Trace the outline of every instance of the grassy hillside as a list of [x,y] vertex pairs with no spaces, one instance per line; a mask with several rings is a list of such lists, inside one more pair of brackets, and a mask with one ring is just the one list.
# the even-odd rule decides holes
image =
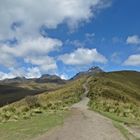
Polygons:
[[0,108],[0,121],[4,122],[7,121],[16,120],[27,119],[31,118],[37,114],[39,114],[47,111],[47,112],[59,110],[63,110],[67,109],[67,106],[79,101],[82,93],[83,93],[83,89],[82,85],[85,81],[85,78],[81,78],[81,79],[70,82],[65,85],[59,89],[49,92],[45,92],[39,95],[33,96],[28,96],[25,98],[19,101],[9,105],[5,106],[2,108]]
[[55,90],[61,87],[63,85],[61,84],[62,85],[55,83],[37,83],[33,81],[31,82],[27,82],[12,84],[14,83],[8,84],[0,84],[0,107],[14,102],[19,100],[27,96],[32,95],[36,95],[42,93],[44,91],[50,91]]
[[97,76],[91,77],[89,79],[89,88],[90,90],[88,95],[90,99],[91,99],[89,104],[92,109],[102,112],[105,112],[113,114],[120,117],[124,117],[137,120],[140,120],[140,72],[130,71],[119,71],[121,72],[116,72],[102,73],[95,75]]
[[83,92],[83,88],[82,85],[85,81],[87,79],[83,78],[78,80],[70,82],[65,85],[63,85],[60,89],[54,90],[56,91],[45,92],[39,95],[32,96],[28,96],[25,98],[21,100],[0,108],[0,136],[1,134],[0,140],[15,140],[22,139],[27,140],[37,136],[44,133],[53,127],[57,125],[58,125],[62,124],[64,119],[66,115],[70,113],[67,112],[68,106],[69,106],[74,103],[79,101],[81,96]]
[[6,85],[0,85],[0,106],[1,106],[14,102],[23,98],[28,95],[34,95],[38,93],[42,92],[42,90],[33,90],[19,87]]

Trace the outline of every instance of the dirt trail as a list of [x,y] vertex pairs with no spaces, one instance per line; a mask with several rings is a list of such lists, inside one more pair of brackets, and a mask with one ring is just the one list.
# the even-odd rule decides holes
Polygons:
[[89,98],[86,97],[88,90],[86,84],[86,82],[83,86],[83,87],[85,90],[84,94],[81,101],[78,103],[73,105],[71,109],[71,116],[66,119],[63,125],[36,139],[37,140],[125,140],[121,133],[115,128],[110,120],[104,117],[99,114],[89,110],[87,105],[89,101]]

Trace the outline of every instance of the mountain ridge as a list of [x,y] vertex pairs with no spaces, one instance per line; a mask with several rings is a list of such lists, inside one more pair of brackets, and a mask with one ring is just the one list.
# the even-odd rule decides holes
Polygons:
[[90,68],[86,71],[80,72],[78,73],[69,80],[74,80],[79,78],[83,76],[87,76],[94,75],[99,73],[103,73],[106,71],[103,71],[100,67],[96,66],[94,66]]

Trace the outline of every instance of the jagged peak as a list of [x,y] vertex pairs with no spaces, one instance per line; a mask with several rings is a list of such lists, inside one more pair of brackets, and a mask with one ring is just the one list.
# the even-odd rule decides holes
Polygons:
[[97,66],[95,66],[91,67],[88,71],[89,72],[103,72],[103,70],[101,68]]

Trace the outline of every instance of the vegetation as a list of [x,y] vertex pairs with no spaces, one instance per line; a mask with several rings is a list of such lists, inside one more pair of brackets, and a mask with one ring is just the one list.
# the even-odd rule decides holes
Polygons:
[[89,82],[89,88],[90,90],[88,95],[90,99],[90,101],[89,105],[91,108],[100,112],[106,112],[111,113],[119,117],[123,118],[127,118],[133,120],[140,120],[140,73],[138,72],[134,72],[124,71],[122,72],[100,73],[94,77],[90,77]]
[[86,78],[83,78],[78,80],[70,82],[62,87],[63,88],[53,91],[49,92],[45,92],[39,95],[33,96],[28,96],[21,100],[12,104],[0,108],[0,136],[1,134],[0,140],[17,140],[21,139],[24,140],[28,140],[32,138],[44,133],[53,127],[57,125],[59,125],[63,123],[64,118],[68,113],[67,111],[68,107],[74,103],[79,101],[83,92],[83,89],[82,84],[84,83],[85,79]]
[[[140,124],[140,72],[135,72],[124,71],[120,72],[98,73],[94,76],[88,75],[90,76],[83,76],[77,79],[72,80],[63,85],[59,86],[55,84],[46,85],[45,83],[37,85],[33,83],[23,85],[19,85],[15,87],[11,86],[6,90],[19,92],[22,94],[27,93],[26,90],[31,92],[41,90],[50,89],[40,94],[32,96],[26,94],[25,98],[21,100],[5,106],[0,109],[0,134],[2,139],[11,140],[17,138],[24,139],[28,139],[37,134],[42,133],[52,127],[63,122],[63,118],[65,115],[65,113],[69,106],[81,100],[82,93],[84,93],[82,85],[86,82],[88,77],[88,85],[89,91],[88,96],[90,99],[89,105],[91,109],[95,110],[108,117],[112,119],[114,126],[118,128],[124,135],[128,139],[130,136],[129,132],[124,128],[122,124]],[[11,98],[8,93],[6,98]],[[32,129],[35,127],[37,129]],[[0,95],[2,98],[5,99]],[[10,89],[13,88],[13,90]]]
[[137,138],[132,134],[125,128],[125,125],[130,125],[134,124],[140,125],[140,74],[139,72],[121,71],[123,72],[118,72],[102,73],[95,75],[97,76],[91,77],[89,79],[89,93],[88,95],[90,99],[89,105],[93,110],[98,112],[107,117],[112,119],[113,121],[114,126],[120,130],[120,131],[124,136],[127,140],[137,140],[140,138]]
[[23,119],[29,119],[38,114],[40,114],[46,112],[55,112],[58,110],[67,110],[67,107],[79,101],[82,93],[83,93],[83,89],[82,84],[85,80],[85,78],[83,78],[78,80],[70,82],[62,87],[62,88],[55,91],[47,92],[42,93],[42,94],[34,96],[28,96],[25,98],[19,101],[12,104],[6,106],[0,109],[0,121],[3,122],[11,121],[15,121]]
[[135,136],[131,134],[128,130],[124,128],[124,126],[116,121],[113,121],[114,126],[118,129],[119,129],[122,134],[123,134],[126,139],[127,140],[131,140],[129,139],[134,140],[138,140]]
[[44,133],[53,127],[57,126],[55,125],[60,125],[62,124],[64,119],[67,114],[66,112],[59,112],[61,111],[50,114],[46,113],[46,112],[35,116],[30,119],[17,121],[16,122],[10,121],[12,122],[1,123],[0,126],[0,140],[28,140],[33,138]]
[[28,95],[34,95],[39,93],[43,91],[41,90],[33,90],[24,88],[18,87],[11,85],[0,85],[0,106],[1,106],[14,102],[23,98]]

